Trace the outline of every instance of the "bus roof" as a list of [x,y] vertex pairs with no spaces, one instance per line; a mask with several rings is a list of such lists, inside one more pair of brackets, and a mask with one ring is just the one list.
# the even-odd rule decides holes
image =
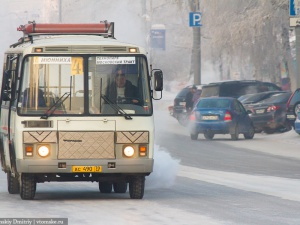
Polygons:
[[37,53],[36,49],[39,49],[39,53],[53,54],[60,53],[58,54],[69,53],[84,54],[88,53],[99,54],[115,54],[138,53],[146,54],[146,50],[136,45],[135,45],[118,41],[114,38],[113,23],[108,23],[107,21],[97,24],[36,24],[32,22],[26,25],[22,25],[17,29],[24,32],[24,37],[20,38],[18,42],[10,46],[6,53],[12,53],[21,52],[24,54]]
[[19,44],[15,47],[11,46],[12,47],[5,52],[22,52],[26,54],[34,53],[36,48],[42,48],[44,53],[53,53],[51,54],[60,53],[90,53],[101,54],[118,53],[122,54],[129,53],[131,48],[137,48],[136,53],[146,54],[146,50],[136,45],[123,42],[121,42],[115,39],[107,38],[101,36],[87,35],[54,35],[52,36],[38,36],[34,37],[33,41],[26,42]]

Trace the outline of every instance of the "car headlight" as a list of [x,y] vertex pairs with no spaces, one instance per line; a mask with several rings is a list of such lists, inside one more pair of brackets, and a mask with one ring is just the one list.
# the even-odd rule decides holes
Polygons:
[[50,150],[48,146],[41,146],[39,147],[38,148],[38,153],[41,157],[45,157],[49,155],[50,154]]
[[126,146],[123,150],[123,152],[126,157],[131,157],[134,155],[134,151],[135,152],[133,147],[131,146]]

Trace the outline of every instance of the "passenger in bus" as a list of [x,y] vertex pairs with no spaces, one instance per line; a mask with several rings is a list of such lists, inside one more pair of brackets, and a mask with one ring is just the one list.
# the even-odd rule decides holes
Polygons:
[[40,89],[39,88],[37,92],[36,93],[36,89],[29,90],[31,89],[29,88],[28,88],[24,91],[23,95],[22,106],[25,107],[36,107],[36,98],[38,102],[38,107],[46,107],[46,104],[44,96],[44,92]]
[[108,97],[112,102],[116,103],[139,104],[140,102],[138,96],[138,88],[129,81],[126,78],[126,76],[122,69],[118,69],[115,75],[114,82],[108,87],[107,92]]

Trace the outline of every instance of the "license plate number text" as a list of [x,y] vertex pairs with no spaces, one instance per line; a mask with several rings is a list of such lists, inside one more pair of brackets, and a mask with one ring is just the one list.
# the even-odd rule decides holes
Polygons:
[[77,173],[91,173],[93,172],[98,173],[102,172],[102,167],[100,166],[72,166],[72,172]]
[[218,120],[218,116],[202,116],[202,120]]

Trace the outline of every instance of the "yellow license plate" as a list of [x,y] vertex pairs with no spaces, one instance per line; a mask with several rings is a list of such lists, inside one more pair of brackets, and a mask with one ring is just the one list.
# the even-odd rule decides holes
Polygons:
[[94,173],[92,172],[97,173],[102,172],[102,166],[72,166],[72,172],[77,173]]

